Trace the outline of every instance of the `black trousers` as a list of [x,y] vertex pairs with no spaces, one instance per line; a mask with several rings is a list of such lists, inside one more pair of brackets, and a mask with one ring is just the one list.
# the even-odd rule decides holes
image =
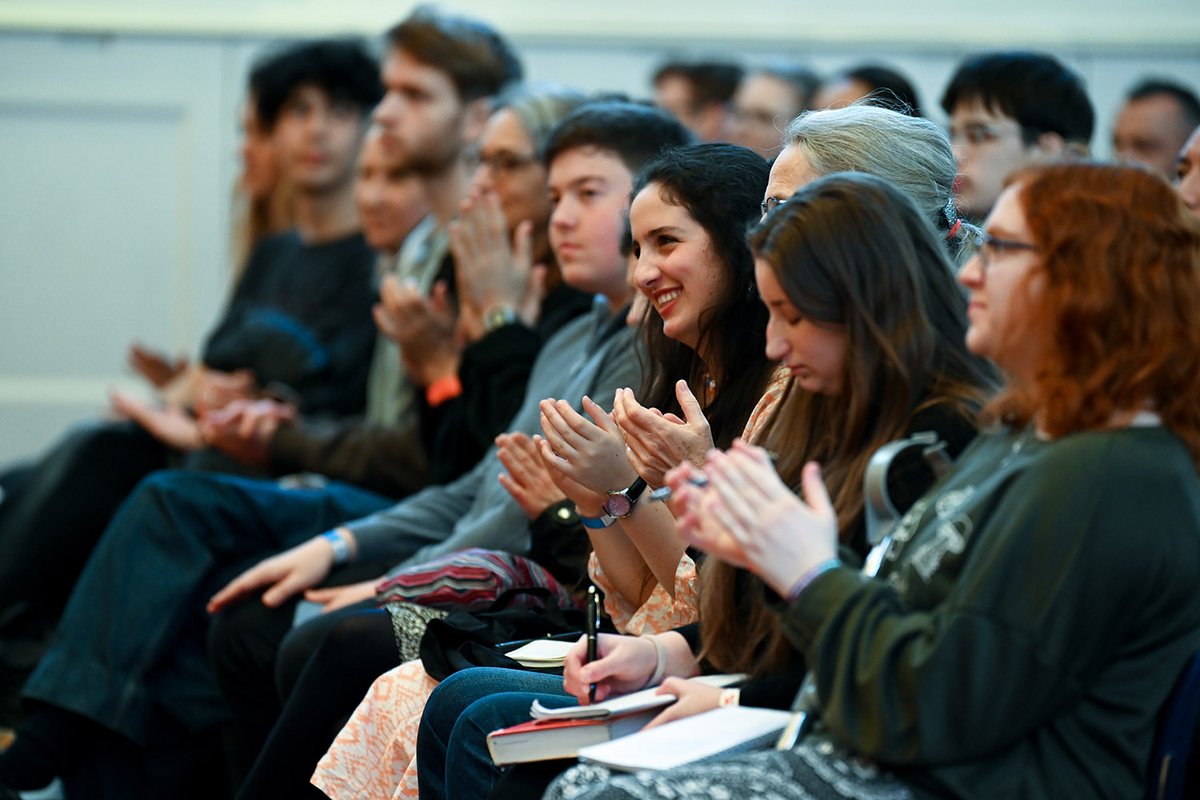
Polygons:
[[[254,798],[325,798],[309,781],[314,768],[376,677],[400,663],[389,614],[367,602],[319,616],[293,629],[289,613],[251,602],[239,605],[220,615],[210,631],[209,658],[234,716],[228,739],[230,768],[234,786],[240,785],[239,800]],[[382,574],[382,568],[364,569],[372,578]],[[341,583],[351,582],[350,576],[338,576]]]

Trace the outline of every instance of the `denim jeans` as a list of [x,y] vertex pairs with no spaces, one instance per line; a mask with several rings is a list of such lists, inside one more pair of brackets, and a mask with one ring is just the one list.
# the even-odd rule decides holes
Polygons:
[[153,710],[165,711],[187,729],[198,730],[223,720],[226,711],[206,656],[206,600],[229,579],[258,560],[348,520],[367,515],[392,504],[393,500],[337,482],[318,488],[284,489],[272,482],[206,473],[161,471],[142,481],[114,516],[81,575],[62,618],[55,640],[26,686],[24,696],[86,716],[138,743],[144,742],[148,719]]
[[502,772],[491,759],[486,742],[487,734],[495,730],[530,720],[529,709],[535,698],[548,707],[560,707],[577,704],[575,698],[563,693],[561,676],[497,668],[476,668],[455,673],[439,684],[428,701],[420,724],[417,746],[419,790],[422,800],[444,800],[448,798],[486,798]]

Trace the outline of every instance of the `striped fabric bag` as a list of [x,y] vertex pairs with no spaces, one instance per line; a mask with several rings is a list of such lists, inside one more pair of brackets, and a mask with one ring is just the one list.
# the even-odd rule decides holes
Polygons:
[[[441,608],[451,608],[470,612],[486,610],[504,592],[515,589],[543,588],[556,598],[562,608],[580,607],[579,601],[548,572],[536,563],[524,557],[501,551],[472,548],[449,554],[433,561],[394,571],[376,587],[376,602],[381,605],[397,602],[405,602]],[[510,607],[540,607],[545,601],[538,596],[521,596],[514,599]]]

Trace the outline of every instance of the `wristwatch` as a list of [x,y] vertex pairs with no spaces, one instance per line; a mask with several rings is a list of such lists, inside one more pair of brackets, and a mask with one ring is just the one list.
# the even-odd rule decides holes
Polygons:
[[622,519],[630,516],[637,501],[647,486],[646,480],[638,476],[626,489],[618,491],[610,491],[603,505],[604,512],[616,519]]
[[484,330],[489,333],[507,325],[518,322],[519,318],[515,310],[509,306],[502,305],[492,307],[484,314],[483,319]]

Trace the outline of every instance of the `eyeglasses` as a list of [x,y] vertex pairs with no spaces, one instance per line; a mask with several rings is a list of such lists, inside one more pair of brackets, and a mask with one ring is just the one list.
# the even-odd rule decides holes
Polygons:
[[491,154],[480,153],[476,155],[476,163],[487,168],[494,178],[503,179],[534,163],[536,159],[531,155],[520,155],[504,151]]
[[1006,252],[1020,251],[1037,252],[1037,247],[1030,243],[1016,241],[997,238],[986,232],[981,232],[973,236],[973,243],[980,258],[983,275],[987,273],[991,265],[991,260],[998,254],[1002,254]]
[[949,137],[953,145],[961,145],[966,144],[977,146],[988,144],[1010,134],[1021,136],[1022,132],[1021,126],[1015,123],[996,123],[992,124],[977,122],[968,122],[961,126],[950,126]]
[[767,197],[761,202],[760,207],[762,217],[764,217],[774,209],[786,203],[788,199],[771,196]]

